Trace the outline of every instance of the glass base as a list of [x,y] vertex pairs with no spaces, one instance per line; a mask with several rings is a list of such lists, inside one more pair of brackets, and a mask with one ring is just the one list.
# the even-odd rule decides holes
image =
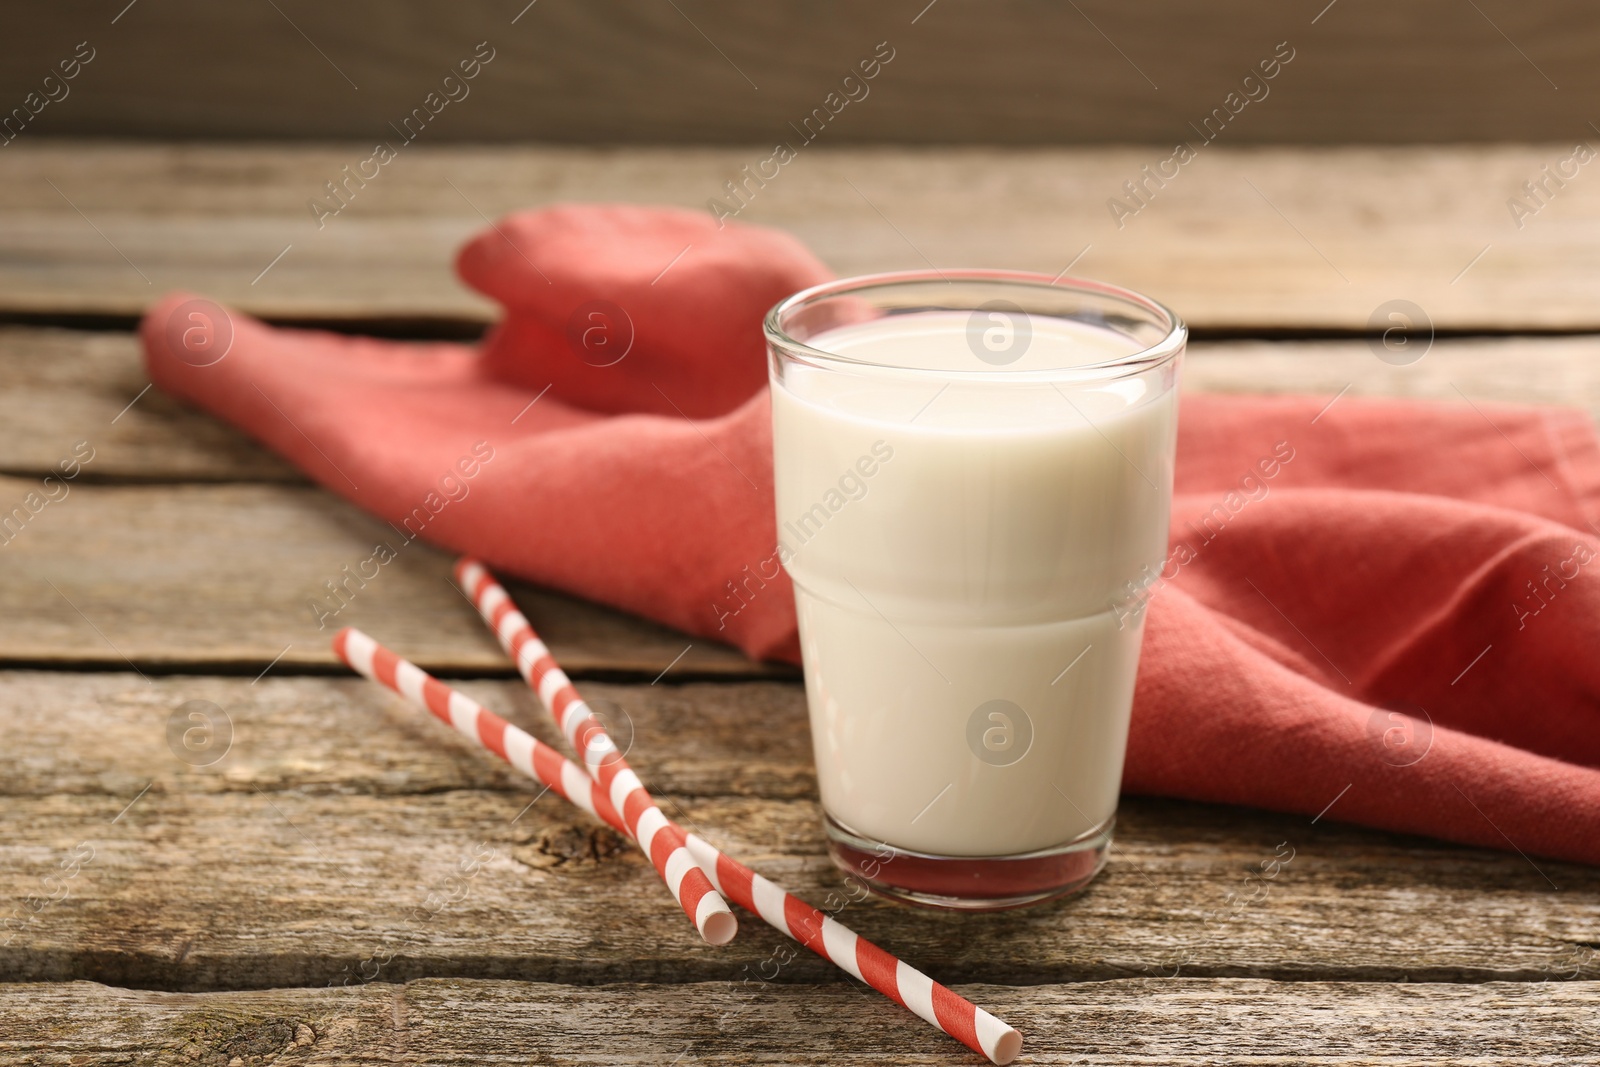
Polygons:
[[824,819],[831,859],[843,872],[862,881],[872,891],[887,898],[930,908],[967,911],[995,911],[1022,907],[1066,896],[1086,886],[1104,866],[1113,836],[1115,815],[1075,840],[1056,847],[1018,855],[995,857],[950,857],[908,851],[860,836],[826,813]]

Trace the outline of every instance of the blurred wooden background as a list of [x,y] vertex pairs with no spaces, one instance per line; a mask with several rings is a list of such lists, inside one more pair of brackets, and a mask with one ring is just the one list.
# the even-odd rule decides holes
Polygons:
[[1284,41],[1295,57],[1225,131],[1227,144],[1566,141],[1589,136],[1600,75],[1600,8],[1572,0],[1520,5],[1509,0],[1226,0],[1208,2],[897,0],[881,3],[702,0],[464,0],[460,3],[282,0],[227,4],[187,0],[71,0],[8,11],[0,41],[0,109],[16,108],[84,40],[96,56],[60,99],[32,118],[41,134],[181,139],[381,139],[484,40],[496,58],[424,135],[429,142],[760,143],[781,139],[884,40],[895,53],[864,99],[843,109],[826,134],[829,143],[1054,144],[1181,140]]

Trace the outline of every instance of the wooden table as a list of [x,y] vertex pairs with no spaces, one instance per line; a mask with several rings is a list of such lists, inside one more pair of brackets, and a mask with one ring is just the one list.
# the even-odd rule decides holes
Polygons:
[[[723,150],[412,150],[322,232],[304,202],[360,148],[224,148],[18,144],[0,162],[0,503],[16,502],[81,439],[96,451],[83,476],[0,549],[0,943],[0,1059],[21,1064],[975,1062],[963,1049],[806,954],[763,980],[780,937],[754,922],[721,951],[700,944],[634,851],[387,696],[336,668],[304,602],[343,564],[362,557],[378,525],[226,427],[144,388],[131,317],[161,290],[187,286],[279,319],[325,320],[398,335],[472,335],[490,311],[449,277],[449,250],[494,213],[566,197],[650,199],[700,206],[753,152]],[[1104,205],[1149,151],[814,151],[765,192],[746,217],[793,228],[841,272],[956,263],[1083,271],[1152,291],[1198,327],[1185,388],[1600,403],[1600,179],[1578,179],[1518,231],[1504,203],[1558,148],[1521,148],[1229,152],[1217,147],[1119,231]],[[1008,1019],[1028,1034],[1026,1062],[1591,1062],[1600,1056],[1600,871],[1349,827],[1339,821],[1129,797],[1110,868],[1087,892],[1062,905],[962,919],[872,901],[849,906],[843,920]],[[519,587],[517,598],[586,690],[625,709],[635,729],[634,763],[688,825],[815,901],[840,884],[824,855],[801,693],[791,671],[551,592]],[[546,737],[552,734],[447,576],[448,557],[421,545],[407,549],[343,616]],[[1382,363],[1359,335],[1377,305],[1398,297],[1420,304],[1441,334],[1419,363]],[[232,734],[225,757],[204,764],[179,761],[167,738],[172,714],[190,700],[213,702]],[[1285,846],[1294,857],[1259,897],[1246,880]]]

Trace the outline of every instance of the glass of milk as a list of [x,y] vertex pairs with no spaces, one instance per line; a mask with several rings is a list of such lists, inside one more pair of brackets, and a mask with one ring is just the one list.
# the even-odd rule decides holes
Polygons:
[[793,580],[816,765],[834,862],[880,893],[919,904],[993,910],[1046,900],[1082,887],[1103,867],[1112,836],[1142,633],[1142,590],[1166,555],[1177,415],[1177,378],[1187,330],[1172,312],[1140,294],[1096,282],[1005,271],[918,271],[838,280],[798,293],[773,308],[764,324],[770,352],[779,558]]

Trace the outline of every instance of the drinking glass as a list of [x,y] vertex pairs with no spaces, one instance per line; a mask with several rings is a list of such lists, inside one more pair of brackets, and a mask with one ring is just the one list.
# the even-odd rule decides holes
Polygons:
[[1177,416],[1177,379],[1187,330],[1173,312],[1137,293],[1093,281],[989,270],[903,272],[837,280],[790,296],[768,314],[779,557],[793,582],[815,759],[832,858],[882,895],[961,910],[1014,907],[1073,892],[1101,870],[1112,837],[1146,602],[1166,555]]

